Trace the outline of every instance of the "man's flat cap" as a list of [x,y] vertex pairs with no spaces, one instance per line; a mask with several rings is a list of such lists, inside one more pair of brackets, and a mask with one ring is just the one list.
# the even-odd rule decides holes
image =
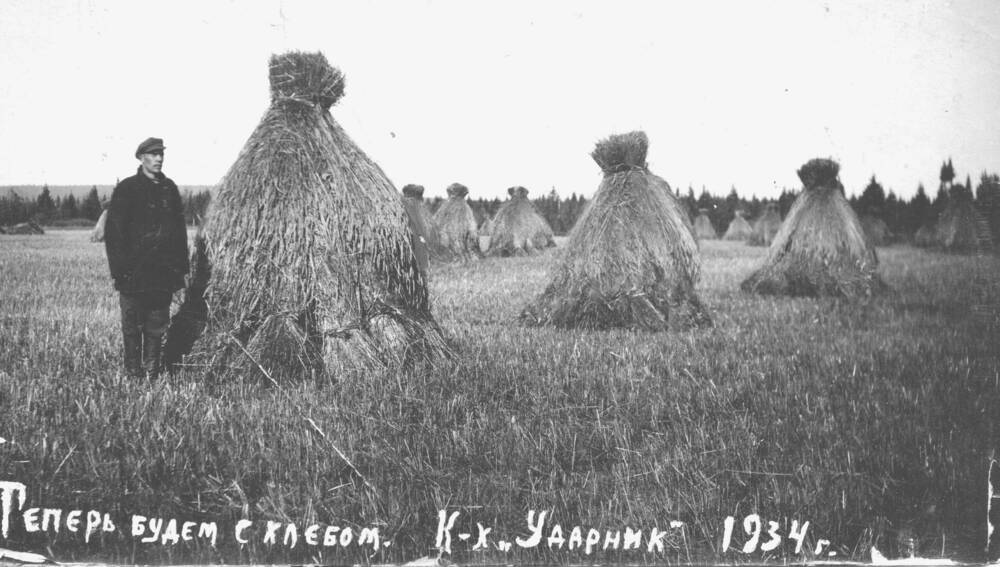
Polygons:
[[134,156],[138,158],[142,153],[150,153],[158,151],[162,152],[165,148],[162,139],[151,137],[140,143]]

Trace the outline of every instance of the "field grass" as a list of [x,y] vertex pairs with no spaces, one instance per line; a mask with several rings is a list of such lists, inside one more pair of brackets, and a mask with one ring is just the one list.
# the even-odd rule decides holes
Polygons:
[[[471,532],[471,540],[452,542],[452,559],[467,562],[632,562],[796,560],[809,557],[822,537],[839,558],[866,559],[873,543],[888,554],[897,553],[897,536],[905,529],[917,534],[921,555],[982,559],[986,536],[986,472],[1000,440],[999,263],[996,258],[945,255],[907,247],[880,248],[881,274],[894,293],[860,302],[746,296],[737,289],[767,250],[721,241],[702,242],[703,275],[698,292],[713,314],[714,328],[685,333],[575,332],[521,327],[515,320],[521,308],[542,290],[556,249],[537,256],[431,267],[435,316],[461,349],[455,364],[272,386],[258,374],[225,384],[208,383],[191,371],[151,383],[121,378],[117,297],[110,285],[102,245],[88,243],[86,231],[51,231],[43,236],[0,236],[0,479],[27,484],[27,506],[107,511],[119,526],[84,545],[81,533],[25,533],[17,516],[2,547],[48,552],[60,560],[353,563],[403,561],[434,552],[439,510],[461,512],[453,533]],[[392,544],[377,552],[358,547],[266,545],[256,530],[263,521],[377,528]],[[130,514],[220,523],[218,543],[142,544],[127,531]],[[546,539],[557,522],[569,541],[573,525],[601,532],[642,528],[642,550],[596,551],[549,546]],[[776,523],[783,542],[773,551],[744,554],[743,518],[752,513]],[[495,543],[529,535],[527,511],[547,511],[545,534],[539,546],[503,552]],[[787,538],[793,521],[810,521],[801,555]],[[249,543],[237,546],[231,528],[240,518],[254,521]],[[646,552],[646,535],[654,527],[666,532],[663,552]],[[492,529],[489,549],[473,551],[477,522]],[[726,516],[736,519],[730,551],[721,551]]]

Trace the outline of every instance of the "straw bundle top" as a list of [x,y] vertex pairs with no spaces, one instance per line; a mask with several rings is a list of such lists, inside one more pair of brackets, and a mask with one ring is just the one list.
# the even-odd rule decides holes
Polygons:
[[408,184],[402,188],[402,193],[404,196],[420,200],[423,198],[424,187],[420,185]]
[[648,147],[648,139],[644,132],[636,131],[625,134],[611,135],[607,139],[599,141],[591,155],[606,175],[637,169],[646,170],[646,158]]
[[452,183],[447,189],[447,193],[449,197],[456,198],[462,198],[469,194],[469,188],[459,183]]
[[321,106],[325,112],[344,95],[344,76],[340,70],[331,66],[322,53],[289,52],[281,55],[273,55],[270,60],[269,74],[272,102],[287,99],[307,102]]
[[508,189],[508,193],[511,198],[526,198],[528,194],[528,190],[524,187],[520,186],[514,186],[509,188]]
[[797,172],[806,189],[821,186],[828,187],[839,187],[839,183],[837,177],[839,170],[839,164],[833,160],[820,158],[816,158],[811,160],[802,166]]

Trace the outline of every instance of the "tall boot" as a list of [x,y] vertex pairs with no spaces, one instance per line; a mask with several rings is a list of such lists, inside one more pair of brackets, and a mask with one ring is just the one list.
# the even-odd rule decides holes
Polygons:
[[142,330],[136,301],[131,297],[122,293],[120,297],[121,317],[121,326],[123,341],[123,364],[126,375],[131,378],[137,378],[143,376],[142,359]]
[[142,335],[138,328],[133,329],[123,329],[123,364],[126,375],[131,378],[138,378],[143,376],[142,355]]
[[163,340],[169,321],[169,310],[171,294],[167,293],[150,296],[149,303],[150,308],[143,325],[143,361],[147,376],[151,379],[156,379],[159,375],[162,366],[162,350]]
[[163,336],[161,335],[144,334],[143,339],[143,365],[146,375],[150,380],[154,380],[158,378],[161,368]]

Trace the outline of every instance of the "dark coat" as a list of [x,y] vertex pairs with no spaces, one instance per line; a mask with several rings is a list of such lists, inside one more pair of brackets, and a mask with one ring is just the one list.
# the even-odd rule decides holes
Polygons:
[[116,289],[123,293],[135,293],[151,291],[166,291],[172,293],[184,286],[184,278],[189,270],[186,229],[181,198],[177,186],[168,178],[158,173],[159,183],[155,183],[143,174],[140,166],[136,175],[122,180],[115,188],[109,204],[105,230],[105,242],[110,271]]

